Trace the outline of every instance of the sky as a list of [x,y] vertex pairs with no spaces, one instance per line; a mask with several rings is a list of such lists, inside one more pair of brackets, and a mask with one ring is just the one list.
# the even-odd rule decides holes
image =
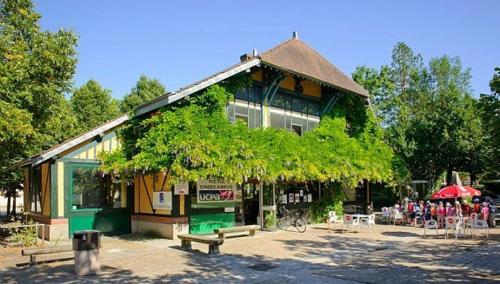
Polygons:
[[432,58],[444,55],[459,56],[464,67],[471,69],[473,94],[489,93],[488,81],[492,78],[494,67],[500,64],[500,1],[440,1],[436,0],[402,1],[246,1],[230,0],[226,1],[94,0],[35,0],[36,9],[42,16],[41,23],[42,29],[53,31],[63,28],[72,30],[79,36],[78,53],[78,62],[75,78],[76,87],[93,78],[112,91],[114,98],[121,98],[130,91],[141,74],[158,79],[171,91],[199,80],[239,62],[239,56],[255,49],[262,52],[292,37],[292,32],[297,31],[300,39],[315,49],[349,76],[359,64],[377,68],[384,64],[390,64],[392,49],[396,42],[405,42],[415,51],[421,54],[426,63]]

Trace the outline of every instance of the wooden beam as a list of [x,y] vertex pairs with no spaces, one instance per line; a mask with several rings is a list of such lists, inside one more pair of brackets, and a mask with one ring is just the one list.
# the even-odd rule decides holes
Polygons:
[[331,110],[340,97],[344,94],[340,92],[337,93],[333,94],[333,95],[327,103],[327,105],[323,108],[322,113],[322,115],[326,114],[331,111]]

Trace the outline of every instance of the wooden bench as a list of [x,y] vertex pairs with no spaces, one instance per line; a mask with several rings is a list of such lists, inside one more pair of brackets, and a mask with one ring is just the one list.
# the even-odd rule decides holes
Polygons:
[[254,225],[249,225],[245,226],[240,226],[236,227],[224,228],[214,229],[214,233],[218,234],[218,238],[223,239],[225,239],[227,233],[231,233],[244,232],[248,231],[249,232],[249,236],[254,236],[256,231],[256,230],[260,228],[260,226]]
[[22,249],[22,256],[30,256],[30,265],[37,265],[37,256],[44,257],[43,261],[48,261],[68,259],[74,258],[74,254],[73,256],[63,255],[65,256],[59,255],[55,255],[57,254],[69,252],[73,252],[72,246],[62,246],[58,247],[39,248],[31,249]]
[[219,246],[223,244],[224,240],[224,239],[200,235],[184,234],[182,235],[178,235],[178,238],[181,239],[181,247],[184,249],[188,250],[192,249],[191,242],[197,242],[207,244],[209,245],[209,250],[208,254],[218,254],[220,253]]

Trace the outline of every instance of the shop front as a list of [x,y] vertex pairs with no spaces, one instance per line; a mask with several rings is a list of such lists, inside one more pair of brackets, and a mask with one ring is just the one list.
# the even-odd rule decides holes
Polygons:
[[128,198],[130,194],[125,181],[115,179],[108,175],[103,175],[99,170],[99,165],[95,163],[67,162],[65,168],[65,180],[67,184],[65,196],[65,215],[68,219],[69,223],[69,235],[71,236],[76,231],[92,229],[100,231],[105,234],[118,234],[130,232],[130,220],[131,210],[127,203]]

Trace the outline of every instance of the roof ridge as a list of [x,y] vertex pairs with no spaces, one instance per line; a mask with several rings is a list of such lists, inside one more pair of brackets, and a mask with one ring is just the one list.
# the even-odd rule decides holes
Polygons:
[[306,43],[305,42],[301,42],[308,47],[321,58],[325,60],[329,65],[338,71],[342,75],[356,84],[364,90],[366,91],[366,89],[355,81],[353,79],[343,72],[326,58],[321,54],[313,48]]
[[267,53],[270,53],[274,51],[279,48],[280,48],[284,45],[289,43],[295,40],[300,41],[298,38],[291,38],[265,51],[263,53],[258,55],[259,58],[261,58],[261,56]]

